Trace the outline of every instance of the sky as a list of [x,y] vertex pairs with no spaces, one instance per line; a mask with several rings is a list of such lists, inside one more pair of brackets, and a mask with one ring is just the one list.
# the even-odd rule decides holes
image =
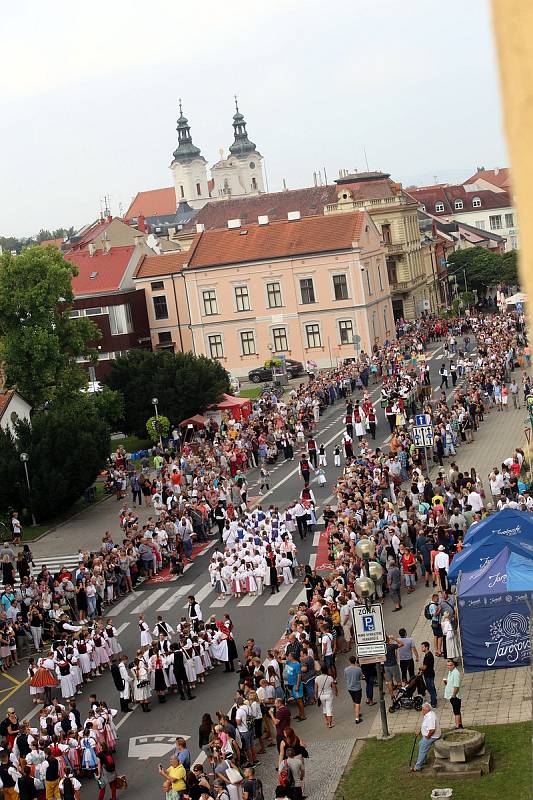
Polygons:
[[193,139],[211,165],[232,142],[233,96],[236,92],[251,138],[263,154],[269,191],[313,185],[313,172],[325,169],[330,183],[341,169],[366,169],[365,150],[369,168],[388,172],[406,185],[466,179],[480,165],[490,168],[508,164],[502,127],[496,62],[488,0],[337,0],[331,4],[316,0],[197,0],[193,3],[168,0],[74,3],[63,0],[27,0],[4,7],[2,15],[4,35],[0,52],[0,167],[0,235],[30,236],[43,228],[80,227],[98,216],[106,194],[113,214],[124,212],[137,191],[173,185],[169,164],[177,143],[176,124],[179,96],[191,126]]

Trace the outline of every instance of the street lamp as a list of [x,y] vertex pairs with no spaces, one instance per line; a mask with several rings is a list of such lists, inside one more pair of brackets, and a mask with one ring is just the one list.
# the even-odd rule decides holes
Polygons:
[[20,454],[20,459],[24,466],[25,473],[30,505],[32,521],[32,526],[36,526],[37,524],[33,509],[31,494],[31,488],[27,464],[29,460],[29,455],[24,452]]
[[[370,610],[371,606],[371,599],[375,592],[375,585],[374,581],[378,581],[382,576],[382,565],[375,561],[371,561],[375,554],[376,548],[375,542],[371,539],[367,537],[363,537],[355,544],[355,549],[357,556],[361,559],[362,565],[361,575],[355,582],[355,587],[358,594],[363,600],[367,609]],[[386,739],[390,737],[387,718],[385,700],[383,681],[383,672],[381,663],[377,663],[376,667],[378,682],[379,703],[382,731],[382,738]]]
[[158,400],[157,396],[152,398],[152,403],[154,406],[156,421],[157,428],[159,432],[159,442],[161,450],[162,452],[163,450],[163,446],[161,433],[159,429],[159,425],[157,424],[159,419],[158,408]]

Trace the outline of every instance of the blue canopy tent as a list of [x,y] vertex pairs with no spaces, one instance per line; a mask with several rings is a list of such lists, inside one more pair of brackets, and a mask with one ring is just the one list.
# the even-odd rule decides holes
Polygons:
[[458,587],[459,626],[465,672],[473,672],[530,665],[530,640],[529,636],[530,614],[530,605],[533,599],[533,558],[515,553],[510,547],[506,547],[481,569],[461,574]]
[[453,558],[449,571],[449,579],[452,583],[456,582],[460,572],[472,572],[482,568],[500,553],[503,547],[507,547],[518,555],[528,558],[533,558],[533,513],[504,509],[477,524],[468,532],[463,550]]

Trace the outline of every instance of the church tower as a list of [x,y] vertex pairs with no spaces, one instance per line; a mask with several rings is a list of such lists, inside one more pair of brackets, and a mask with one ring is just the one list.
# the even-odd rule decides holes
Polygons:
[[235,113],[233,117],[234,141],[229,150],[228,158],[223,158],[213,166],[211,171],[214,184],[212,195],[213,199],[222,199],[228,197],[235,197],[255,195],[265,191],[262,165],[263,157],[257,150],[255,144],[248,138],[245,119],[238,106],[237,97],[235,97]]
[[193,208],[201,208],[210,199],[209,194],[206,161],[202,155],[200,149],[193,144],[188,119],[183,115],[181,98],[179,104],[180,115],[177,121],[178,146],[173,155],[173,160],[170,166],[173,173],[177,207],[182,203],[187,203]]

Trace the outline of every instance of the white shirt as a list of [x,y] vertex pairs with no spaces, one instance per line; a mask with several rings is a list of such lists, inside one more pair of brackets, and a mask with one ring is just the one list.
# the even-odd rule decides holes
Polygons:
[[441,551],[436,554],[434,561],[434,565],[437,570],[443,568],[448,572],[449,564],[449,555],[445,552]]
[[481,496],[476,491],[471,491],[468,496],[467,501],[471,507],[473,512],[476,513],[482,510],[483,506],[483,502]]
[[246,706],[241,706],[237,709],[235,718],[238,731],[245,734],[248,730],[248,718],[252,716],[250,712]]
[[429,731],[434,730],[432,738],[440,739],[441,733],[440,724],[433,710],[429,710],[424,716],[422,721],[421,728],[421,734],[425,737],[427,737]]

